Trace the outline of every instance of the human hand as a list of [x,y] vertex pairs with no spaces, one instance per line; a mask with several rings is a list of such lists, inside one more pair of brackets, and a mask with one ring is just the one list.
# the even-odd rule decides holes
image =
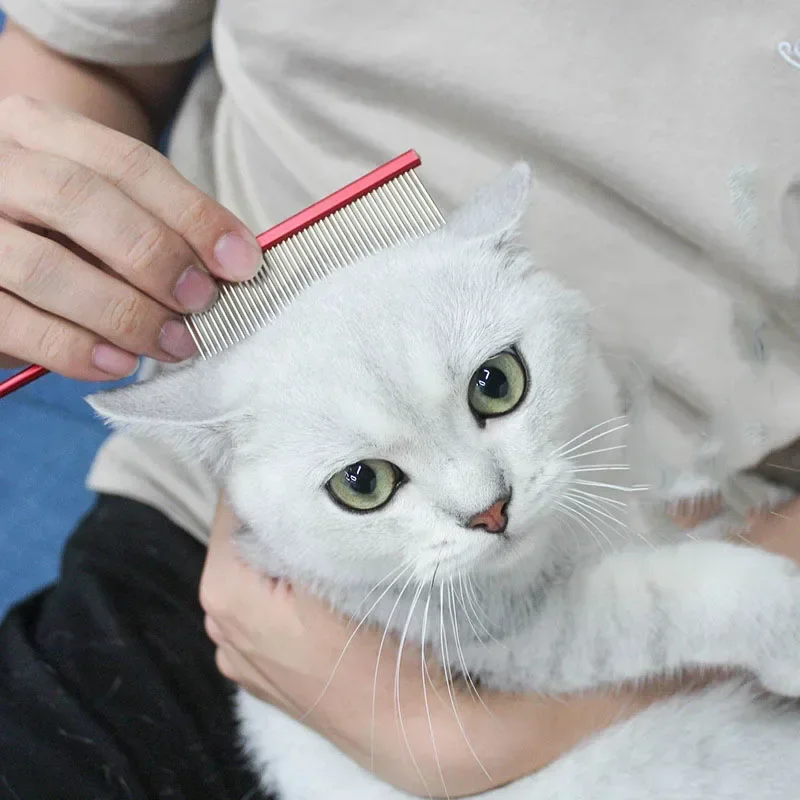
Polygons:
[[[387,780],[408,781],[413,788],[415,771],[396,725],[386,723],[394,720],[394,684],[398,644],[389,638],[381,650],[381,637],[376,630],[363,628],[353,637],[353,626],[306,592],[263,576],[246,566],[239,556],[233,538],[238,523],[228,505],[222,500],[217,509],[200,588],[200,600],[206,612],[206,630],[218,647],[216,657],[219,671],[254,695],[274,705],[318,731],[364,767],[372,767]],[[412,648],[406,648],[400,664],[401,706],[409,740],[420,741],[418,708],[424,704],[419,692],[420,653]],[[378,679],[375,686],[373,727],[373,686],[378,663]],[[443,686],[439,673],[431,666],[438,686]]]
[[[635,688],[622,687],[612,693],[595,692],[573,697],[504,694],[482,690],[480,703],[461,682],[448,687],[441,669],[431,661],[423,678],[422,653],[406,643],[398,666],[398,641],[373,629],[359,629],[299,588],[262,577],[242,563],[231,537],[238,523],[224,501],[219,505],[200,589],[209,637],[217,644],[217,665],[224,675],[320,733],[351,758],[386,781],[412,794],[455,797],[487,791],[532,773],[564,754],[586,737],[676,691],[690,689],[690,677]],[[404,728],[398,724],[396,686]]]
[[176,362],[195,354],[195,346],[179,315],[208,307],[218,292],[209,274],[235,281],[253,276],[262,256],[254,237],[239,220],[181,177],[165,158],[144,143],[65,110],[17,95],[0,99],[0,368],[32,361],[65,376],[86,380],[101,380],[128,375],[136,368],[138,354]]

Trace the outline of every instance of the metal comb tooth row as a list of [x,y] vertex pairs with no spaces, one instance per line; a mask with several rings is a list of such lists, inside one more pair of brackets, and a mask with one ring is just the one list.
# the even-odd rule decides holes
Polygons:
[[186,323],[201,356],[207,358],[246,338],[273,320],[304,289],[338,269],[368,255],[400,243],[417,239],[441,227],[446,220],[413,170],[409,170],[265,251],[261,268],[253,279],[238,284],[221,282],[219,298],[209,310],[186,317]]

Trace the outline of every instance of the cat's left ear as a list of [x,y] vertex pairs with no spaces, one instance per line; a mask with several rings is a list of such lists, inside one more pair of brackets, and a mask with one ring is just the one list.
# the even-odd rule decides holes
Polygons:
[[214,470],[218,470],[231,450],[233,429],[242,414],[239,405],[231,394],[232,381],[224,381],[218,373],[218,364],[212,361],[198,362],[166,373],[152,380],[90,395],[85,399],[105,421],[117,430],[161,441],[184,459],[192,461],[203,460]]
[[470,240],[494,240],[499,246],[514,238],[517,232],[520,221],[529,204],[532,176],[530,166],[522,161],[518,163],[487,185],[478,190],[467,202],[453,213],[445,228],[448,234]]

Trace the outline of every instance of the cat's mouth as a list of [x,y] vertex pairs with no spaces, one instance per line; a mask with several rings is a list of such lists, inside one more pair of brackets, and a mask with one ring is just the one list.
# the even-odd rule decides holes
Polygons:
[[504,568],[508,561],[519,556],[520,535],[509,529],[510,520],[507,515],[501,520],[498,509],[495,518],[494,530],[484,529],[483,525],[470,527],[465,525],[456,535],[451,535],[431,548],[419,561],[421,570],[427,574],[437,572],[439,577],[446,580],[459,575],[487,569],[493,571]]

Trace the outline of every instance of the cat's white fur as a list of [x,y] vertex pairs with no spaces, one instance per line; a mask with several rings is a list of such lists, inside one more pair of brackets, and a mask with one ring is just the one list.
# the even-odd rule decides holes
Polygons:
[[[425,629],[428,647],[456,671],[465,667],[487,686],[552,693],[612,685],[699,665],[730,666],[751,672],[776,695],[800,696],[800,576],[789,560],[719,541],[670,540],[668,530],[632,488],[648,468],[643,461],[627,473],[602,466],[622,462],[626,440],[620,384],[599,354],[582,298],[533,265],[514,239],[528,201],[530,170],[520,164],[475,196],[442,231],[342,270],[308,290],[270,327],[208,362],[196,363],[149,383],[95,396],[89,402],[117,427],[165,441],[187,458],[204,458],[223,482],[246,529],[241,541],[248,558],[265,571],[313,587],[345,612],[362,614],[418,643]],[[503,799],[709,800],[795,800],[800,784],[800,713],[744,681],[664,702],[594,738],[540,773],[488,794]],[[320,736],[243,692],[238,703],[245,743],[267,786],[287,800],[388,800],[405,796],[356,766]],[[480,363],[513,344],[528,366],[528,395],[514,412],[479,427],[466,405],[469,380]],[[332,473],[365,458],[389,459],[410,478],[386,507],[373,513],[353,515],[334,503],[323,488]],[[510,489],[513,493],[506,536],[466,527],[466,522]],[[723,518],[697,531],[698,538],[722,538]]]

